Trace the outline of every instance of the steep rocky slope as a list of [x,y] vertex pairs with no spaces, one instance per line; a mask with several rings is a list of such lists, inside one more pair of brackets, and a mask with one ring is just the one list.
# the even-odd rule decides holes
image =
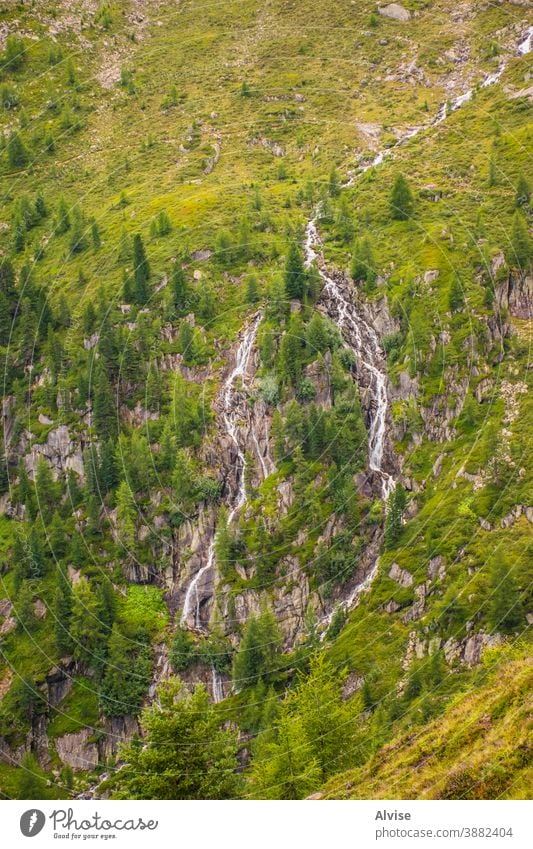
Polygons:
[[[237,723],[245,774],[261,763],[261,741],[281,738],[283,708],[318,651],[339,675],[368,763],[354,753],[355,777],[331,779],[341,766],[333,761],[312,779],[330,795],[361,794],[384,744],[383,780],[398,771],[398,796],[441,793],[451,761],[446,751],[431,760],[431,777],[408,787],[394,752],[414,724],[432,742],[442,716],[451,724],[477,711],[487,692],[475,673],[488,648],[508,676],[506,645],[524,637],[530,622],[531,504],[529,363],[532,302],[529,169],[531,157],[531,22],[523,5],[411,1],[396,8],[334,1],[318,26],[313,3],[223,3],[202,11],[195,2],[121,2],[104,4],[66,2],[29,9],[7,2],[0,16],[3,208],[0,235],[0,340],[3,361],[2,456],[0,503],[0,785],[7,797],[23,793],[25,773],[51,776],[50,795],[90,794],[117,766],[121,743],[139,732],[138,715],[174,673],[191,687],[203,681],[221,716]],[[514,704],[502,707],[502,723],[512,731],[524,691],[517,685]],[[514,769],[525,793],[522,761],[508,760],[510,796]],[[368,793],[382,793],[379,776]]]

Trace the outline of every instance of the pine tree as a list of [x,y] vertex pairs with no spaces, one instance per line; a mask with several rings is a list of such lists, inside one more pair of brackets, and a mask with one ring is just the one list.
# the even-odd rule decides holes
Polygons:
[[240,794],[241,781],[237,768],[238,739],[237,732],[223,727],[224,719],[211,703],[204,687],[198,684],[193,693],[188,692],[178,679],[172,679],[159,687],[156,704],[145,709],[140,717],[143,731],[143,746],[134,741],[122,750],[121,755],[124,765],[110,781],[113,799],[236,799]]
[[169,472],[174,468],[176,460],[176,439],[173,426],[171,421],[167,419],[164,425],[160,443],[160,467],[162,471]]
[[26,576],[30,578],[42,578],[45,572],[46,562],[43,547],[36,526],[32,525],[29,531],[26,543],[26,556],[25,561]]
[[117,485],[119,481],[119,471],[118,469],[114,443],[112,439],[107,439],[102,445],[100,455],[100,463],[99,476],[101,488],[104,494],[113,490]]
[[133,238],[133,257],[134,279],[134,293],[136,303],[142,305],[146,304],[149,298],[149,292],[148,283],[150,276],[150,269],[143,242],[140,234],[135,234]]
[[462,282],[458,275],[454,275],[450,288],[448,298],[448,305],[450,312],[454,313],[458,312],[463,308],[465,303],[463,282]]
[[253,686],[261,679],[267,679],[276,669],[276,660],[280,647],[280,633],[276,618],[269,608],[264,607],[257,618],[253,613],[247,620],[240,645],[234,661],[233,676],[238,690]]
[[510,266],[526,270],[530,264],[533,253],[531,238],[529,234],[527,222],[524,215],[520,210],[516,210],[513,217],[510,238],[511,243],[507,251],[507,261]]
[[342,195],[338,206],[335,225],[337,237],[345,244],[348,244],[354,240],[355,228],[352,213],[350,207],[348,198],[346,195]]
[[12,132],[7,143],[7,152],[9,164],[14,169],[25,168],[29,163],[29,153],[23,141],[17,132]]
[[371,286],[375,283],[377,272],[371,243],[368,237],[355,242],[352,258],[351,271],[352,279],[356,282],[365,281]]
[[498,549],[494,558],[490,573],[488,608],[487,616],[489,625],[492,631],[510,634],[519,630],[524,624],[524,612],[520,592],[511,568]]
[[530,206],[531,189],[529,184],[525,177],[521,174],[518,179],[516,188],[515,201],[516,207],[526,209]]
[[71,226],[70,216],[68,206],[63,196],[59,199],[56,228],[56,234],[64,234]]
[[20,766],[17,771],[17,783],[16,798],[23,800],[34,800],[47,799],[49,794],[46,780],[42,774],[36,757],[30,752],[25,752],[21,759]]
[[305,294],[306,284],[306,278],[301,251],[297,244],[294,241],[289,248],[285,269],[285,290],[286,296],[289,300],[296,299],[303,300]]
[[94,251],[98,251],[101,247],[101,238],[99,228],[96,220],[93,220],[91,224],[91,235],[92,243]]
[[95,309],[93,301],[89,300],[86,305],[83,312],[82,321],[82,327],[84,334],[88,336],[92,334],[96,323],[97,318]]
[[18,629],[21,632],[31,631],[36,622],[34,613],[33,600],[33,592],[29,583],[23,583],[18,592],[14,607],[14,611]]
[[99,664],[102,652],[104,639],[100,617],[100,609],[98,598],[91,585],[86,578],[81,578],[73,588],[72,611],[70,629],[70,633],[73,644],[73,654],[76,659],[86,662],[90,665],[94,666]]
[[[9,479],[4,439],[2,434],[0,434],[0,496],[9,490]],[[1,297],[0,299],[0,309],[1,307]]]
[[40,220],[48,216],[48,211],[44,197],[40,191],[36,197],[34,206],[35,214],[36,218]]
[[57,510],[55,510],[50,523],[48,531],[47,539],[50,550],[55,560],[62,560],[66,555],[68,547],[68,543],[64,521]]
[[400,173],[396,178],[392,189],[390,201],[390,207],[391,217],[396,220],[407,220],[412,216],[414,204],[411,190],[405,177]]
[[329,195],[334,198],[339,196],[341,189],[340,181],[336,169],[333,167],[330,172],[328,185]]
[[126,481],[122,481],[116,491],[117,517],[117,521],[119,533],[119,541],[128,554],[131,552],[135,544],[136,539],[135,528],[135,522],[137,513],[134,499],[129,485]]
[[73,601],[72,587],[66,571],[61,567],[58,568],[57,581],[54,602],[54,632],[56,648],[61,655],[69,653],[73,647],[70,631]]
[[250,275],[247,280],[246,293],[245,299],[248,304],[254,304],[258,302],[260,298],[259,293],[258,287],[258,283],[257,279],[255,275]]
[[108,645],[105,672],[100,691],[100,701],[103,712],[108,716],[136,715],[146,694],[150,682],[151,664],[149,647],[146,642],[146,638],[139,638],[134,642],[121,632],[119,626],[114,623]]
[[65,329],[71,326],[72,320],[71,315],[66,298],[63,293],[60,297],[58,310],[57,317],[57,323],[61,329]]
[[319,353],[324,353],[327,349],[329,345],[329,337],[324,320],[319,312],[314,312],[313,316],[306,330],[306,340],[313,356]]
[[93,424],[99,436],[102,440],[116,438],[118,431],[117,414],[112,389],[106,374],[102,368],[97,371],[94,383],[92,396],[93,408]]
[[178,315],[184,315],[190,307],[191,303],[191,295],[184,271],[180,264],[176,263],[173,268],[170,282],[171,300],[173,311]]
[[405,490],[401,484],[397,484],[388,499],[385,532],[385,545],[387,549],[393,548],[397,542],[401,533],[402,525],[402,520],[406,502],[405,495]]

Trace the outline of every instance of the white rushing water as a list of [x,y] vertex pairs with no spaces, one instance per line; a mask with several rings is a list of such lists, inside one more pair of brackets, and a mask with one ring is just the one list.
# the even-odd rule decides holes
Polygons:
[[[222,419],[226,430],[236,450],[237,460],[236,466],[237,494],[227,518],[227,525],[231,524],[236,515],[246,501],[246,480],[245,472],[247,463],[245,453],[239,438],[239,406],[235,399],[236,384],[238,379],[244,380],[247,372],[262,316],[259,311],[246,329],[237,351],[235,366],[225,380],[221,394],[222,408]],[[202,576],[214,568],[215,554],[215,535],[214,532],[209,546],[206,562],[192,579],[186,592],[180,619],[180,627],[188,627],[191,619],[194,623],[194,628],[201,631],[200,608],[201,597],[199,592]],[[257,455],[262,459],[260,450]]]
[[[376,331],[351,301],[347,300],[336,282],[327,272],[323,263],[318,262],[319,272],[324,284],[324,291],[336,306],[336,315],[332,316],[340,327],[345,343],[356,353],[360,365],[370,374],[372,395],[375,408],[370,417],[369,438],[369,467],[380,474],[382,481],[382,493],[385,500],[395,488],[395,479],[382,468],[387,411],[387,401],[385,365]],[[406,130],[392,147],[379,151],[371,161],[358,167],[345,184],[346,188],[351,187],[357,179],[370,169],[378,166],[393,153],[394,149],[405,144],[421,132],[443,122],[449,114],[459,109],[471,100],[475,89],[470,88],[452,100],[443,102],[430,123]],[[369,589],[377,573],[379,562],[378,556],[363,581],[357,585],[349,597],[338,604],[318,625],[325,626],[323,637],[338,608],[350,610],[355,604],[361,594]],[[320,258],[321,244],[314,217],[307,224],[304,247],[307,267]],[[517,55],[524,56],[531,52],[533,45],[533,27],[529,27],[516,47]],[[487,88],[497,83],[503,74],[508,63],[505,59],[496,71],[485,76],[479,88]]]
[[[327,272],[322,262],[318,262],[318,269],[324,284],[323,292],[335,306],[335,315],[331,315],[340,330],[346,345],[355,353],[359,367],[368,373],[371,398],[369,417],[369,427],[368,446],[369,468],[380,476],[382,483],[382,495],[386,500],[394,486],[394,479],[383,467],[384,448],[388,403],[385,364],[378,336],[373,326],[366,320],[361,309],[357,308],[354,302],[347,299],[336,282]],[[319,256],[321,244],[316,225],[316,219],[312,218],[307,224],[305,243],[305,261],[308,268]]]
[[220,675],[214,667],[212,667],[212,691],[213,701],[217,703],[223,700],[224,696],[223,686],[222,679]]
[[[384,160],[391,155],[394,149],[403,145],[422,131],[442,123],[450,113],[454,112],[473,99],[475,88],[469,88],[465,92],[442,103],[434,116],[429,122],[416,127],[410,128],[403,133],[391,147],[381,150],[368,162],[359,166],[355,172],[351,174],[345,186],[350,187],[360,175],[377,166],[381,165]],[[479,88],[485,89],[499,82],[507,66],[507,60],[503,60],[496,71],[486,75],[479,83]],[[527,29],[516,47],[516,53],[520,56],[528,55],[533,47],[533,25]]]
[[[231,524],[236,514],[246,502],[246,482],[245,478],[246,460],[245,452],[239,440],[238,420],[238,411],[234,402],[235,384],[238,378],[245,378],[262,315],[259,311],[246,330],[238,349],[235,366],[225,382],[222,396],[223,404],[223,419],[227,432],[235,447],[238,461],[237,476],[238,488],[237,497],[227,519],[227,524]],[[261,453],[258,449],[258,455],[261,461],[263,460]]]

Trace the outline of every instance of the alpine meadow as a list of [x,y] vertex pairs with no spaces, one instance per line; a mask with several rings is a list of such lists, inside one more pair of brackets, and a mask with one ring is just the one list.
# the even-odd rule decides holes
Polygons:
[[530,626],[533,621],[533,416],[531,355],[533,307],[533,18],[528,0],[402,0],[401,4],[360,0],[109,0],[4,0],[0,6],[0,298],[1,426],[0,437],[0,797],[6,800],[425,799],[528,799],[533,789]]

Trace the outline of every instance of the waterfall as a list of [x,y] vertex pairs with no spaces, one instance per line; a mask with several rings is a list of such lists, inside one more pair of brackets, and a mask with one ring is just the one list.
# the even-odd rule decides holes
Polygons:
[[[383,469],[383,462],[388,402],[386,383],[387,384],[384,359],[376,331],[364,316],[362,310],[357,308],[354,302],[347,300],[336,282],[327,272],[322,261],[317,266],[324,284],[322,298],[326,297],[332,301],[328,310],[334,313],[333,317],[342,334],[345,344],[356,354],[359,367],[369,375],[371,396],[368,446],[369,468],[380,476],[382,483],[382,493],[385,500],[395,486],[392,476]],[[321,244],[316,225],[316,219],[312,218],[307,224],[305,243],[305,263],[308,268],[320,255]]]
[[[222,396],[223,406],[223,419],[226,429],[236,449],[238,462],[237,469],[237,478],[238,486],[237,497],[227,519],[227,525],[231,524],[236,514],[246,502],[246,484],[245,477],[246,461],[245,452],[240,443],[238,432],[238,411],[234,402],[234,388],[237,378],[245,376],[262,316],[260,311],[246,330],[237,352],[236,365],[225,382]],[[261,460],[261,454],[258,452]]]
[[[371,161],[358,167],[356,173],[351,173],[344,187],[351,187],[357,178],[370,169],[381,165],[384,160],[391,155],[394,149],[403,145],[424,130],[438,125],[444,121],[450,113],[456,111],[473,98],[475,88],[470,88],[460,95],[448,101],[441,103],[435,115],[429,122],[419,126],[410,128],[403,133],[391,147],[378,152]],[[480,88],[485,89],[497,83],[502,76],[507,66],[507,60],[503,60],[496,71],[486,75],[479,83]],[[516,53],[520,56],[528,55],[531,51],[533,46],[533,26],[530,26],[516,47]]]
[[[239,438],[239,406],[235,399],[235,385],[238,378],[245,379],[262,316],[259,311],[246,329],[237,350],[235,366],[224,382],[221,394],[222,410],[222,419],[225,429],[235,448],[237,456],[235,467],[237,486],[237,492],[227,519],[227,525],[231,524],[238,512],[247,500],[245,473],[247,463],[244,449]],[[180,626],[186,628],[192,618],[195,630],[202,630],[200,615],[200,604],[201,600],[199,589],[202,577],[213,569],[215,558],[215,534],[214,532],[209,546],[206,562],[192,579],[186,592],[180,619]],[[258,454],[263,463],[260,451]]]
[[224,699],[223,684],[222,679],[220,675],[214,667],[212,667],[212,692],[213,700],[216,704]]

